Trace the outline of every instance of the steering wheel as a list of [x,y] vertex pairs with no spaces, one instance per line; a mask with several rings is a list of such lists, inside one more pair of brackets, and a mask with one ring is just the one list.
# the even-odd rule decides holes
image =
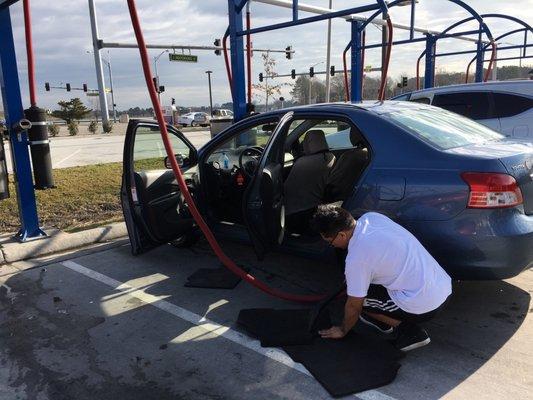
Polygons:
[[[240,153],[238,163],[239,161],[239,167],[248,178],[252,178],[258,165],[263,152],[263,148],[259,146],[252,146],[246,148]],[[250,158],[246,161],[244,161],[244,157]]]

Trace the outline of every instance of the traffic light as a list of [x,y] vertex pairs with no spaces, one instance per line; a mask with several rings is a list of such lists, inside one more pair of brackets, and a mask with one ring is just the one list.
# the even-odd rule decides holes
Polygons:
[[335,67],[333,64],[330,68],[330,75],[333,76],[335,75]]
[[[219,39],[215,39],[214,44],[214,46],[219,47],[221,47],[221,40]],[[217,49],[214,51],[216,55],[221,55],[221,50],[219,49]]]
[[259,81],[262,82],[263,82],[264,76],[263,78],[263,73],[259,73]]
[[50,86],[49,82],[45,82],[45,89],[46,91],[50,91]]
[[175,105],[175,98],[171,98],[171,105]]
[[156,89],[157,92],[159,86],[158,81],[159,83],[158,77],[153,77],[153,82],[154,86]]
[[83,86],[83,90],[84,92],[88,92],[88,88],[87,84],[84,83]]
[[292,59],[292,46],[287,46],[285,50],[286,50],[285,54],[287,59]]
[[310,67],[309,72],[309,76],[311,79],[314,75],[314,67]]
[[403,76],[402,79],[402,87],[406,87],[408,83],[408,78],[405,76]]
[[295,69],[292,69],[291,72],[291,78],[294,79],[296,78],[296,73]]
[[163,93],[165,91],[165,87],[166,86],[162,85],[160,86],[159,87],[159,93]]
[[71,87],[70,83],[66,83],[66,88],[67,92],[70,92],[71,91]]

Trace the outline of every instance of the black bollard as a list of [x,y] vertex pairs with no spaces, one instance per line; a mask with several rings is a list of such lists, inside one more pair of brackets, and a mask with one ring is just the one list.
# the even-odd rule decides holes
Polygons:
[[25,117],[32,123],[32,127],[28,131],[28,136],[31,153],[35,185],[35,189],[43,190],[55,187],[52,172],[52,166],[46,118],[46,114],[45,110],[35,106],[25,110]]

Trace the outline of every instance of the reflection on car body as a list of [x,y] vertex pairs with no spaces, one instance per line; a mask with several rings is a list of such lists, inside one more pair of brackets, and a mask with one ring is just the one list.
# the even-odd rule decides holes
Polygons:
[[[455,278],[487,279],[511,277],[533,264],[533,185],[532,177],[533,149],[531,142],[509,139],[477,123],[453,113],[422,104],[389,101],[381,103],[335,104],[307,106],[254,115],[227,128],[197,151],[178,130],[170,128],[176,153],[185,154],[183,168],[188,185],[205,218],[218,235],[248,237],[260,257],[279,246],[311,256],[331,256],[320,238],[310,231],[307,223],[315,207],[323,203],[339,202],[356,217],[368,211],[377,211],[389,216],[413,233]],[[195,228],[175,181],[172,171],[164,169],[164,148],[158,144],[157,134],[143,134],[154,122],[132,121],[129,125],[125,144],[122,201],[134,253],[140,253],[151,247],[179,238],[188,238]]]

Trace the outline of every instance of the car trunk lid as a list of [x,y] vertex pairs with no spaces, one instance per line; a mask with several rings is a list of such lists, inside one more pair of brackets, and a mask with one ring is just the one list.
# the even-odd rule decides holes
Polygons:
[[506,139],[506,140],[462,147],[448,150],[448,152],[452,153],[469,155],[484,158],[498,159],[504,166],[508,174],[514,177],[518,184],[522,193],[524,208],[526,215],[533,215],[533,143],[528,141]]

